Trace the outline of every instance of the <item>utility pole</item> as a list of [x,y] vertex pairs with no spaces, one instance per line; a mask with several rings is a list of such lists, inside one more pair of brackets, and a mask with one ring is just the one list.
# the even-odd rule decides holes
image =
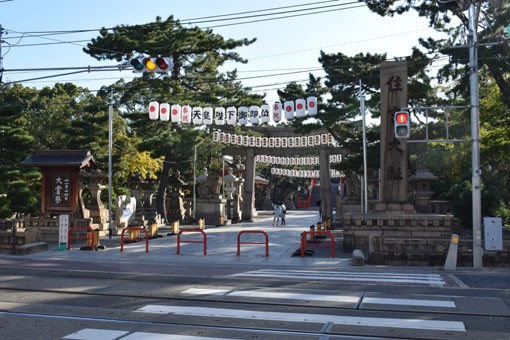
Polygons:
[[0,89],[1,87],[3,76],[3,69],[4,71],[3,64],[3,59],[2,48],[1,48],[3,40],[2,41],[3,28],[1,24],[0,25]]
[[469,28],[470,40],[469,44],[470,98],[471,131],[472,147],[472,200],[473,258],[473,268],[482,268],[484,264],[482,260],[483,256],[481,227],[481,180],[480,157],[480,142],[479,119],[479,107],[478,70],[478,65],[477,12],[475,2],[471,2],[469,6]]
[[109,239],[111,240],[113,232],[112,214],[112,197],[113,191],[112,168],[112,159],[113,137],[113,89],[110,96],[109,113],[109,120],[108,129],[109,133],[108,138],[108,182],[109,190],[108,194],[109,204],[108,203],[109,209]]
[[364,197],[364,201],[362,203],[362,213],[368,213],[368,194],[367,163],[367,148],[366,133],[365,102],[365,98],[362,89],[362,83],[359,79],[360,91],[360,111],[361,111],[363,130],[362,128],[363,136],[363,167],[364,171],[363,180],[363,192],[362,196]]

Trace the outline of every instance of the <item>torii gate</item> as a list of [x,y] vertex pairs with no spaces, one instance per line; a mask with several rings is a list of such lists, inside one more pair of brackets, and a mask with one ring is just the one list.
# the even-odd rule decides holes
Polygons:
[[[290,155],[308,155],[314,153],[319,155],[320,175],[320,186],[321,208],[323,218],[327,219],[332,218],[331,185],[330,171],[330,163],[329,154],[342,154],[342,149],[328,145],[309,147],[288,147],[284,148],[264,147],[228,146],[223,148],[222,155],[243,156],[246,158],[245,167],[245,183],[243,191],[242,218],[243,221],[252,221],[255,207],[255,171],[256,165],[255,156],[265,154],[283,157],[287,157]],[[251,129],[264,134],[268,137],[299,137],[303,135],[296,134],[293,128],[283,127],[262,127],[258,126],[256,127],[251,127]]]

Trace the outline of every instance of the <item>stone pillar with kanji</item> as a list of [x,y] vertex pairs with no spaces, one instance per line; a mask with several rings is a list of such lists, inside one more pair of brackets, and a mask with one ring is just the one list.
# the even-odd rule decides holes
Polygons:
[[394,128],[394,113],[408,106],[407,99],[407,63],[404,61],[393,61],[391,62],[382,62],[381,67],[380,83],[381,89],[381,99],[380,104],[381,112],[380,139],[381,137],[380,150],[381,163],[380,182],[380,201],[376,206],[376,211],[414,211],[413,207],[408,201],[408,144],[406,139],[400,139],[395,137]]

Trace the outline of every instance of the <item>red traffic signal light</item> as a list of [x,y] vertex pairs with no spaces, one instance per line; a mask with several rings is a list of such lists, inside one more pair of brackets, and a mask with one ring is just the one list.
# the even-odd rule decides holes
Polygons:
[[400,112],[395,112],[394,121],[395,133],[395,137],[398,138],[409,138],[410,134],[410,121],[409,112],[405,111],[398,111]]

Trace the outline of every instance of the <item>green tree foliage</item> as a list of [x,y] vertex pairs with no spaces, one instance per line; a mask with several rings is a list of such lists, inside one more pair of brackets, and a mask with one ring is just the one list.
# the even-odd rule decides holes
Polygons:
[[253,43],[256,39],[226,39],[210,30],[204,30],[197,27],[184,27],[171,16],[164,20],[158,17],[155,22],[142,25],[128,26],[118,26],[110,30],[102,29],[98,38],[92,40],[83,51],[100,60],[111,59],[119,61],[126,61],[139,55],[152,56],[167,56],[172,58],[173,68],[169,74],[156,74],[146,73],[128,83],[121,81],[103,90],[107,93],[113,93],[114,103],[128,123],[130,138],[140,138],[139,151],[150,151],[153,158],[165,157],[160,175],[160,183],[158,193],[158,211],[163,212],[163,197],[171,169],[179,170],[185,174],[190,174],[193,154],[193,146],[199,142],[202,131],[193,128],[155,121],[149,121],[147,117],[147,103],[153,100],[164,102],[205,106],[238,105],[246,101],[261,101],[262,97],[250,94],[237,79],[237,71],[220,72],[219,68],[227,62],[246,62],[234,50],[239,47],[246,46]]
[[21,168],[18,164],[30,154],[31,148],[36,144],[35,139],[29,132],[23,123],[24,116],[37,94],[37,90],[25,88],[20,85],[4,87],[0,94],[0,184],[0,218],[19,216],[36,212],[38,208],[37,203],[37,195],[40,190],[40,174],[32,169]]

